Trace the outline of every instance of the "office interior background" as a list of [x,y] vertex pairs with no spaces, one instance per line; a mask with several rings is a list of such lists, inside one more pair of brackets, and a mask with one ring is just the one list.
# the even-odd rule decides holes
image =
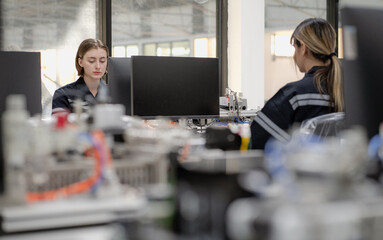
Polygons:
[[[377,0],[343,0],[337,1],[327,0],[264,0],[260,1],[244,0],[117,0],[110,1],[96,0],[74,0],[2,0],[0,4],[0,50],[5,51],[41,51],[42,98],[43,116],[49,116],[51,109],[51,98],[55,89],[77,79],[74,64],[74,57],[79,43],[86,38],[101,38],[111,47],[111,56],[120,57],[127,57],[135,55],[219,57],[221,66],[221,88],[229,87],[235,91],[244,93],[250,108],[262,107],[264,101],[268,99],[284,84],[301,78],[302,74],[295,67],[292,59],[293,49],[289,42],[292,31],[303,19],[313,17],[327,18],[329,16],[328,6],[337,2],[341,5],[351,4],[355,5],[383,7],[383,1]],[[110,8],[111,16],[104,11],[106,7]],[[342,47],[339,45],[339,56],[342,57]]]
[[[382,183],[381,167],[376,183],[363,178],[367,160],[367,142],[357,131],[338,142],[323,142],[324,152],[317,151],[317,145],[302,147],[301,139],[293,139],[293,145],[281,146],[276,144],[268,173],[283,184],[279,193],[270,179],[259,167],[264,167],[263,152],[246,150],[247,142],[243,141],[246,151],[231,152],[217,151],[213,142],[207,149],[200,147],[208,144],[202,134],[192,135],[190,129],[174,128],[164,124],[158,128],[130,119],[129,131],[124,132],[125,142],[121,143],[121,136],[105,139],[114,144],[116,174],[109,178],[104,186],[94,183],[91,190],[96,189],[99,195],[69,198],[63,207],[60,197],[72,194],[68,189],[89,175],[89,168],[94,172],[107,162],[108,146],[94,136],[81,134],[73,136],[70,126],[65,130],[46,128],[45,121],[31,121],[33,128],[28,138],[21,134],[21,125],[11,125],[19,140],[6,143],[14,153],[24,152],[33,167],[30,172],[34,177],[27,187],[21,180],[7,189],[10,198],[22,200],[20,209],[12,212],[13,206],[3,211],[0,220],[0,237],[4,231],[17,232],[53,229],[75,227],[101,224],[122,219],[127,232],[136,230],[136,221],[131,225],[124,218],[130,213],[140,213],[149,209],[148,216],[143,217],[143,226],[152,219],[169,225],[172,220],[176,230],[197,239],[224,239],[222,234],[229,234],[234,239],[255,239],[259,232],[270,239],[380,239],[383,234],[380,226],[383,218]],[[290,43],[290,36],[295,27],[305,18],[318,17],[326,19],[338,29],[338,57],[343,58],[342,29],[339,12],[341,6],[352,5],[383,9],[383,0],[127,0],[0,0],[0,51],[22,51],[39,52],[41,56],[42,117],[50,118],[52,95],[57,88],[76,80],[75,55],[79,44],[86,38],[101,38],[110,48],[110,55],[114,57],[128,57],[136,55],[164,56],[215,57],[219,59],[220,88],[222,96],[227,87],[237,92],[242,92],[250,109],[258,109],[284,84],[301,79],[303,75],[295,66],[292,56],[294,50]],[[119,188],[120,184],[113,176],[129,181],[131,176],[133,180],[161,183],[176,179],[177,195],[160,185],[160,191],[141,191],[140,187]],[[298,175],[297,186],[302,183],[302,195],[294,193],[289,175],[282,175],[278,164],[290,157]],[[202,174],[198,171],[190,171],[180,163],[186,159],[218,168],[217,175]],[[15,154],[7,169],[5,179],[15,179],[24,172],[24,162],[18,161],[19,154]],[[25,204],[24,193],[34,201],[47,200],[51,188],[55,190],[54,201],[39,205],[34,209]],[[99,154],[94,156],[94,169],[89,167],[86,151],[90,141]],[[105,220],[95,217],[99,212],[118,214]],[[93,237],[86,227],[84,239],[101,239],[103,235]],[[140,239],[176,239],[159,235]],[[136,170],[135,163],[147,163],[149,167]],[[202,132],[202,124],[197,122],[193,130]],[[226,174],[223,178],[216,178],[223,167]],[[65,239],[53,232],[50,239]],[[242,169],[251,169],[250,174],[239,174]],[[104,200],[108,200],[106,209],[99,209]],[[241,197],[231,206],[228,201]],[[250,193],[255,198],[241,199]],[[64,169],[62,176],[53,170],[59,170]],[[114,201],[117,195],[125,201]],[[249,131],[242,138],[249,140]],[[125,197],[125,188],[132,193]],[[77,223],[75,217],[85,218]],[[234,174],[242,176],[238,182]],[[66,239],[73,239],[71,231]],[[237,127],[246,122],[237,121]],[[171,152],[174,146],[178,147],[176,152]],[[138,204],[131,209],[129,203]],[[61,184],[70,187],[56,188]],[[131,168],[140,174],[132,174]],[[253,226],[256,232],[248,231]],[[18,149],[25,144],[28,148]],[[168,167],[168,162],[176,165]],[[298,202],[296,196],[303,198]],[[133,201],[127,203],[126,197]]]

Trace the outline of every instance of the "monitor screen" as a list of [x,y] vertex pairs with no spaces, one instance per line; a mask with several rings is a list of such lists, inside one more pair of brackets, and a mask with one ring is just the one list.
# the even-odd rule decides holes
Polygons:
[[111,102],[114,103],[122,104],[125,106],[125,110],[127,115],[131,115],[131,58],[113,57],[108,58],[108,79],[109,93],[111,98]]
[[344,91],[346,124],[349,126],[358,125],[362,126],[366,129],[369,138],[378,133],[379,126],[383,119],[383,100],[382,96],[383,90],[383,82],[380,71],[383,61],[383,33],[381,25],[383,21],[383,10],[351,7],[346,7],[341,10],[341,16],[343,28],[343,44],[344,54],[343,67]]
[[42,113],[41,98],[41,74],[40,53],[36,52],[4,52],[0,51],[1,86],[0,89],[0,163],[0,193],[4,192],[4,164],[2,134],[2,125],[1,123],[2,115],[6,108],[6,97],[11,94],[23,94],[26,98],[27,109],[31,115]]
[[213,118],[219,116],[219,89],[218,58],[178,57],[140,56],[132,56],[132,115],[150,119],[160,116],[168,117],[172,119],[187,118]]

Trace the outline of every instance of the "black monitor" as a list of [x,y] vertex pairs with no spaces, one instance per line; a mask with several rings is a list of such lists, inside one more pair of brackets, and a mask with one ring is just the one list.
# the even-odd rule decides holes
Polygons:
[[108,61],[108,77],[109,93],[111,98],[111,102],[114,103],[122,104],[125,106],[126,114],[131,116],[131,58],[114,57],[110,57]]
[[219,116],[219,85],[218,62],[218,58],[178,57],[138,56],[132,56],[132,79],[132,108],[131,106],[132,115],[141,117],[145,119],[151,119],[160,116],[167,117],[171,119],[188,118],[214,118]]
[[379,126],[383,119],[383,80],[380,71],[383,65],[383,30],[382,26],[383,18],[383,9],[374,9],[346,7],[341,10],[341,17],[343,29],[343,38],[344,54],[343,67],[345,110],[346,122],[347,126],[360,125],[366,129],[369,138],[378,133]]
[[39,114],[42,112],[41,103],[41,75],[40,52],[4,52],[0,51],[0,72],[1,76],[0,81],[1,81],[0,94],[0,168],[0,195],[4,190],[4,164],[2,134],[2,127],[1,120],[6,107],[6,97],[11,94],[21,94],[26,96],[26,107],[30,114]]

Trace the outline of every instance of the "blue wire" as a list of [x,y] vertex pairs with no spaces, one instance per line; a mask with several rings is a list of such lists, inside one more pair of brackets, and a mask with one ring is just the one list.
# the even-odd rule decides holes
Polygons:
[[382,138],[379,134],[377,135],[375,135],[370,141],[368,147],[368,154],[370,159],[374,159],[376,156],[381,161],[383,160],[379,155],[379,150],[383,143]]
[[267,141],[265,147],[265,154],[266,164],[272,177],[277,181],[281,183],[285,190],[288,197],[293,201],[297,201],[298,197],[298,192],[297,187],[294,182],[294,178],[293,177],[287,168],[284,163],[285,162],[284,158],[289,154],[289,151],[286,151],[285,147],[279,144],[276,139],[272,139]]
[[229,123],[225,123],[216,118],[215,120],[220,123],[222,123],[218,126],[227,126],[228,124]]
[[104,174],[105,164],[106,162],[105,157],[105,153],[101,143],[95,138],[90,134],[86,133],[80,133],[79,136],[81,138],[85,138],[83,139],[90,143],[95,147],[99,154],[100,158],[100,165],[101,171],[100,175],[96,181],[91,187],[91,193],[94,194],[95,194],[97,190],[103,183],[105,179]]
[[99,142],[96,138],[92,137],[94,142],[95,142],[95,147],[99,153],[101,166],[100,165],[101,170],[100,175],[96,182],[92,185],[91,189],[91,193],[94,194],[95,194],[98,188],[104,183],[105,179],[104,173],[105,169],[106,162],[104,149],[100,141]]

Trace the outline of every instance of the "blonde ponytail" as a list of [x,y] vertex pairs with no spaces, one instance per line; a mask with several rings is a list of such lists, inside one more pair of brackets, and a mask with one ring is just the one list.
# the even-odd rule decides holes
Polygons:
[[315,84],[321,94],[326,93],[330,95],[330,101],[336,112],[340,112],[344,110],[344,105],[342,85],[341,65],[339,60],[335,53],[336,45],[336,34],[333,28],[326,20],[318,18],[307,19],[297,26],[291,37],[291,42],[301,42],[305,43],[308,49],[312,54],[316,58],[324,63],[325,67],[318,69],[315,73],[314,78]]

